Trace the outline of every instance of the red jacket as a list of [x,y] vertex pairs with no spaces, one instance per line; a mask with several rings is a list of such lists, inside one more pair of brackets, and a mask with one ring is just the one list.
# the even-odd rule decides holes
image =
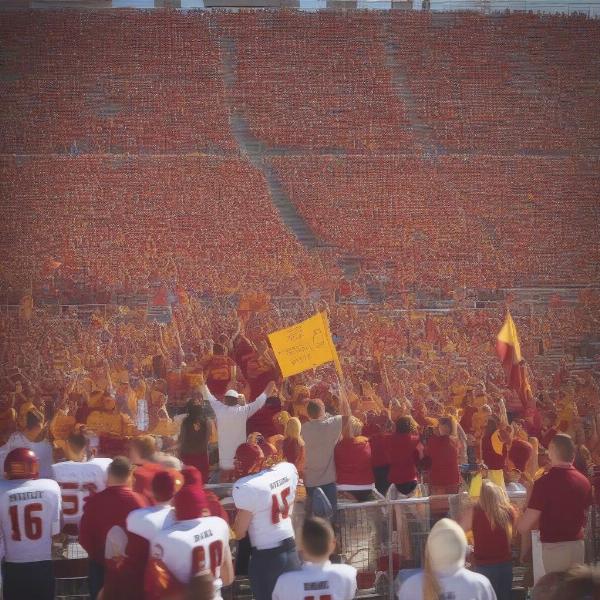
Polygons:
[[79,542],[89,555],[89,559],[99,564],[104,564],[105,544],[108,531],[114,526],[119,526],[126,529],[126,518],[131,511],[147,505],[146,499],[125,486],[111,486],[100,492],[89,497],[85,503],[79,530]]

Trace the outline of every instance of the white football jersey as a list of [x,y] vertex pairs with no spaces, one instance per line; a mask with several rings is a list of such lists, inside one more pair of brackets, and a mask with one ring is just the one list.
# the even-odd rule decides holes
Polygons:
[[61,494],[58,484],[51,479],[39,479],[35,480],[10,480],[0,481],[0,526],[5,547],[5,561],[20,563],[51,560],[52,537],[60,532]]
[[128,516],[126,522],[127,530],[151,542],[159,532],[172,526],[175,522],[175,513],[172,506],[158,505],[133,510]]
[[52,465],[53,478],[57,481],[62,491],[62,508],[64,525],[79,525],[83,513],[84,503],[88,496],[104,490],[107,482],[107,469],[111,462],[110,458],[95,458],[85,462],[65,461]]
[[171,527],[160,532],[153,540],[151,546],[151,557],[160,560],[179,583],[185,584],[189,583],[192,577],[209,568],[213,573],[215,589],[215,598],[220,598],[220,591],[222,584],[220,577],[221,567],[229,541],[229,525],[219,517],[208,516],[200,518],[176,522]]
[[282,574],[278,579],[272,595],[273,600],[319,600],[353,600],[357,589],[357,573],[355,568],[344,564],[332,564],[328,561],[322,564],[305,563],[300,570]]
[[291,518],[298,482],[298,473],[296,468],[292,463],[282,462],[271,468],[238,480],[233,487],[232,496],[237,508],[252,512],[252,517],[248,531],[252,546],[260,550],[276,548],[283,540],[295,536]]

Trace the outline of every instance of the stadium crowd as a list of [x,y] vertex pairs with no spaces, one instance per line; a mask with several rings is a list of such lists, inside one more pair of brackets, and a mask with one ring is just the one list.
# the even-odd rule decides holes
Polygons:
[[[349,600],[376,578],[342,562],[342,506],[390,506],[395,500],[428,498],[430,531],[420,572],[406,578],[403,565],[421,566],[421,559],[375,547],[377,558],[390,563],[398,600],[454,598],[509,599],[516,562],[526,565],[535,600],[598,597],[599,574],[584,562],[600,457],[597,337],[600,296],[588,288],[568,303],[557,293],[546,306],[515,312],[530,388],[510,390],[493,346],[502,322],[499,307],[475,310],[465,302],[468,290],[496,290],[520,284],[598,284],[597,161],[598,21],[579,17],[499,16],[391,12],[17,11],[2,19],[0,189],[3,199],[0,250],[0,426],[0,523],[4,600],[49,600],[54,597],[56,568],[75,547],[84,561],[92,600],[214,598],[230,593],[236,575],[247,576],[255,599]],[[283,379],[266,335],[317,312],[327,311],[344,378],[331,365]],[[273,179],[315,233],[318,247],[309,251],[296,240],[272,203]],[[452,309],[438,315],[418,311],[417,293],[454,300]],[[251,161],[241,153],[232,117],[246,122],[242,132],[259,148]],[[399,547],[416,532],[397,516],[392,531]],[[359,305],[374,284],[383,293],[378,306]],[[577,364],[569,350],[585,345],[588,360]],[[516,493],[525,498],[520,508],[509,501]]]
[[[269,598],[323,578],[335,598],[352,598],[358,586],[354,567],[335,564],[338,502],[382,501],[391,495],[431,495],[432,528],[422,579],[397,580],[400,599],[434,592],[478,589],[481,598],[509,598],[513,576],[513,538],[519,538],[521,561],[531,562],[530,530],[539,528],[545,571],[565,573],[584,561],[582,536],[600,450],[597,410],[600,394],[593,370],[569,370],[567,363],[529,371],[532,393],[525,400],[508,388],[492,346],[502,321],[496,311],[457,310],[442,317],[412,311],[399,318],[381,310],[359,313],[355,306],[309,300],[285,311],[271,305],[266,295],[254,294],[233,306],[204,304],[192,296],[172,305],[168,324],[149,321],[144,311],[126,308],[92,316],[87,323],[72,313],[57,317],[30,303],[2,316],[2,404],[0,415],[5,480],[0,503],[0,519],[5,547],[4,580],[5,598],[51,598],[53,585],[51,545],[78,541],[88,554],[89,587],[92,598],[178,598],[203,589],[209,598],[239,574],[248,574],[255,598]],[[312,310],[326,310],[347,378],[342,385],[332,367],[282,379],[265,334],[303,318]],[[524,356],[538,356],[553,337],[592,333],[597,324],[598,298],[589,292],[576,307],[549,306],[543,316],[517,317]],[[471,499],[455,522],[450,520],[447,496],[469,491]],[[505,491],[527,491],[527,508],[519,513],[509,502]],[[295,504],[325,519],[292,520]],[[584,575],[569,573],[559,588]],[[238,543],[231,555],[229,524]],[[220,498],[203,484],[216,484]],[[476,573],[464,568],[469,547],[469,563]],[[231,496],[221,494],[232,485]]]

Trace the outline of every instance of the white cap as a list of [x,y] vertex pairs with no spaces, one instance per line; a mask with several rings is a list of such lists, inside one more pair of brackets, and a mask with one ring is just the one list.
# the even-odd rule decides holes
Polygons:
[[450,574],[464,567],[467,549],[467,540],[463,529],[454,521],[447,518],[443,518],[434,525],[430,532],[427,542],[426,549],[429,555],[433,572],[444,574]]
[[232,389],[228,389],[224,395],[228,397],[232,397],[238,399],[240,398],[241,394],[239,394],[236,390]]

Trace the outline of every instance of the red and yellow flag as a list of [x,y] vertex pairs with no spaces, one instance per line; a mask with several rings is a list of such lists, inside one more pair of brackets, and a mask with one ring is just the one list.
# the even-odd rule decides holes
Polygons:
[[532,394],[527,375],[526,365],[522,358],[519,339],[515,323],[512,318],[511,314],[507,311],[506,317],[503,325],[497,336],[496,351],[503,365],[506,377],[506,384],[508,388],[517,392],[524,407],[528,405]]

